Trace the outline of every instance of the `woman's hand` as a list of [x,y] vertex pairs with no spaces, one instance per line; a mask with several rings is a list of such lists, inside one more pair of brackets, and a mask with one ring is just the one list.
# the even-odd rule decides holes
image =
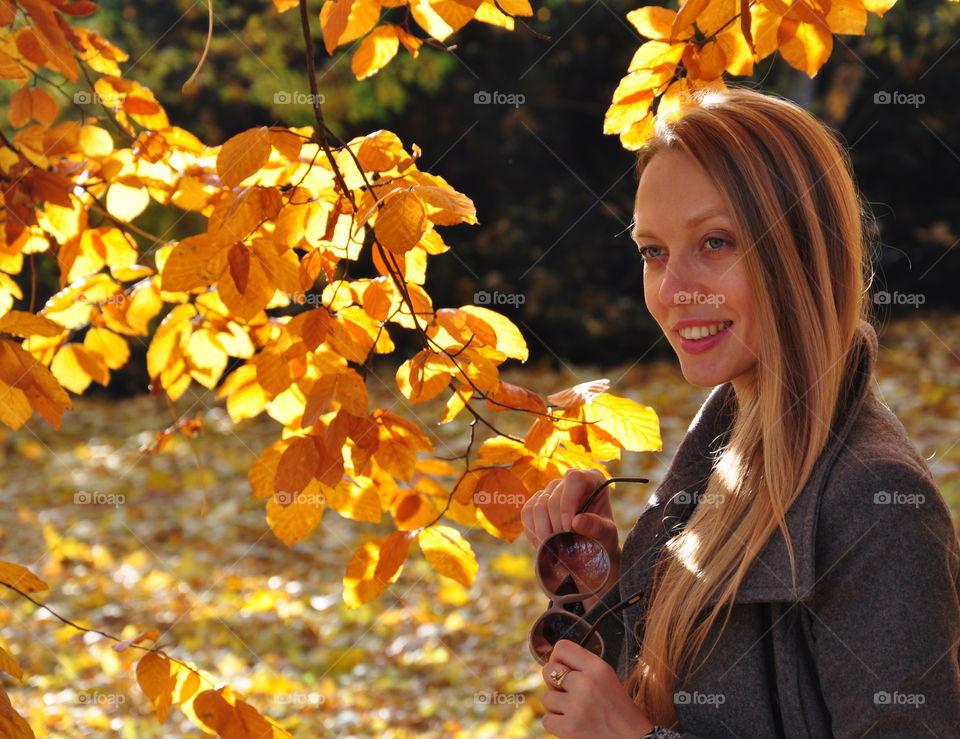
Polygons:
[[[576,514],[581,505],[606,478],[600,470],[570,470],[560,479],[549,482],[545,489],[537,492],[527,500],[521,512],[521,518],[526,536],[536,549],[544,539],[557,532],[572,530],[583,535],[597,539],[610,556],[611,572],[607,582],[609,587],[616,583],[619,576],[620,563],[619,535],[613,518],[607,487],[600,493],[587,513]],[[584,607],[588,610],[603,596],[602,592],[584,601]]]
[[[542,726],[560,739],[592,739],[596,737],[642,737],[655,727],[632,700],[611,666],[590,651],[568,640],[560,640],[541,672],[548,689],[541,701],[547,712],[542,719]],[[554,672],[562,674],[558,687],[553,677]]]

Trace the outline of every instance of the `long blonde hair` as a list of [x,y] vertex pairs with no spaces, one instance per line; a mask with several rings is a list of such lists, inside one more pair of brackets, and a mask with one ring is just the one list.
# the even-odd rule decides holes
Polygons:
[[[677,719],[673,698],[679,682],[709,656],[702,653],[709,630],[727,609],[719,630],[725,627],[735,595],[747,570],[778,526],[785,537],[794,574],[795,562],[784,515],[806,482],[827,440],[840,400],[855,369],[858,321],[869,317],[865,297],[870,279],[863,227],[871,221],[859,198],[847,153],[830,130],[792,102],[743,88],[700,94],[682,116],[659,122],[651,141],[638,153],[638,173],[662,150],[684,151],[697,161],[720,191],[733,218],[755,302],[760,339],[758,362],[747,392],[739,394],[730,437],[715,462],[704,493],[717,505],[697,505],[684,531],[668,542],[658,564],[638,659],[626,685],[652,722],[675,727]],[[719,592],[719,601],[705,613],[707,601]]]

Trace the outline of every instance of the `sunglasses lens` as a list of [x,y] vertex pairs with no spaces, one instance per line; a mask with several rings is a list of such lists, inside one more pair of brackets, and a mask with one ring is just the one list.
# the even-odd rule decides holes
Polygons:
[[[535,624],[531,631],[530,640],[531,651],[539,662],[546,663],[555,644],[563,638],[580,644],[591,628],[588,622],[571,614],[563,612],[550,612],[541,617]],[[603,654],[602,640],[595,631],[584,644],[580,645],[599,656]]]
[[[544,588],[552,595],[562,595],[569,591],[569,580],[571,577],[577,593],[586,594],[593,593],[601,589],[610,574],[610,558],[598,541],[573,532],[556,533],[545,541],[538,554],[537,567]],[[567,580],[567,585],[561,590]]]

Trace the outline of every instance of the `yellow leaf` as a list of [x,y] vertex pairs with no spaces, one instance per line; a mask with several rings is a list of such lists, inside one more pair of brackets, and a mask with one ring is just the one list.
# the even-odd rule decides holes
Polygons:
[[73,342],[62,347],[55,356],[50,367],[50,371],[63,387],[77,394],[82,394],[93,380],[104,386],[109,384],[109,370],[102,356],[89,350],[84,346]]
[[865,9],[870,12],[877,14],[878,16],[882,16],[895,4],[896,0],[864,0]]
[[247,418],[252,418],[262,412],[268,401],[267,395],[256,380],[256,370],[254,366],[248,364],[240,367],[228,376],[221,385],[217,393],[218,398],[227,397],[226,407],[231,419],[235,423]]
[[[10,418],[15,421],[22,408],[22,399],[25,398],[37,413],[47,420],[55,428],[59,428],[64,408],[72,408],[72,401],[48,368],[39,363],[34,357],[15,342],[5,340],[0,342],[0,380],[12,389],[8,392],[0,394],[0,403],[9,404],[4,410],[4,423]],[[23,398],[17,393],[12,390],[22,391]]]
[[427,216],[434,223],[440,225],[454,225],[461,222],[473,224],[477,223],[475,207],[472,201],[462,194],[451,188],[434,186],[415,186],[410,189],[427,207]]
[[781,55],[789,64],[813,77],[827,60],[832,50],[833,36],[824,19],[803,3],[795,3],[782,19],[778,28],[777,39]]
[[381,500],[379,490],[380,486],[370,478],[359,476],[354,476],[353,481],[345,476],[334,488],[324,487],[327,505],[343,517],[359,521],[369,521],[377,524],[381,518]]
[[[640,35],[649,39],[664,40],[669,38],[677,15],[675,11],[663,7],[650,5],[638,8],[627,13],[626,18],[636,29]],[[690,35],[678,34],[678,39],[683,40]]]
[[200,234],[183,239],[173,247],[163,264],[161,272],[163,290],[179,292],[208,286],[217,281],[226,266],[226,250],[219,249],[211,242],[207,234]]
[[121,222],[128,222],[133,220],[142,213],[149,203],[149,195],[146,189],[141,185],[136,186],[124,184],[120,182],[113,182],[107,191],[106,204],[108,212]]
[[403,363],[396,373],[396,380],[403,395],[416,405],[431,399],[442,392],[449,384],[451,373],[442,364],[428,363],[429,358],[434,354],[431,350],[422,350],[412,358]]
[[629,399],[603,394],[583,407],[584,420],[592,424],[591,429],[600,438],[629,451],[656,451],[661,449],[661,441],[657,414],[652,408],[641,405]]
[[377,0],[327,0],[321,9],[320,18],[326,50],[331,55],[336,47],[350,42],[366,34],[379,20],[381,5]]
[[435,525],[422,530],[417,536],[421,548],[427,560],[437,572],[456,581],[467,588],[471,588],[478,570],[478,565],[473,551],[469,544],[456,529],[447,526]]
[[528,349],[524,339],[516,325],[506,317],[494,311],[479,306],[466,305],[459,308],[471,316],[478,318],[494,329],[496,336],[496,342],[495,349],[509,357],[524,361],[528,358]]
[[216,167],[222,183],[229,188],[237,187],[245,180],[258,172],[268,161],[271,149],[271,142],[268,128],[263,126],[245,131],[230,138],[221,147],[216,158]]
[[89,350],[101,356],[108,368],[116,370],[124,366],[129,358],[130,353],[128,344],[121,336],[105,328],[94,327],[89,329],[84,339],[84,346]]
[[29,593],[48,589],[48,585],[24,567],[14,563],[0,561],[0,583],[9,585],[24,593]]
[[834,34],[845,34],[864,35],[867,15],[863,0],[832,0],[829,11],[826,16],[827,25]]
[[347,565],[345,576],[343,580],[344,587],[343,600],[349,608],[356,608],[379,596],[391,582],[395,582],[409,553],[409,546],[413,533],[406,531],[396,531],[385,537],[371,540],[355,551]]
[[468,386],[461,386],[450,398],[447,402],[444,413],[439,423],[442,424],[449,422],[462,410],[473,395],[473,390]]
[[44,316],[23,311],[9,311],[0,318],[0,332],[20,336],[25,338],[34,335],[46,337],[59,336],[66,328]]
[[374,74],[385,66],[397,53],[399,46],[399,39],[393,24],[386,24],[373,30],[366,36],[353,56],[351,64],[351,68],[358,80],[364,79]]
[[689,34],[692,30],[694,22],[698,19],[698,17],[709,5],[712,0],[684,0],[673,22],[669,39],[671,43],[679,38],[683,38],[683,34]]
[[307,488],[295,495],[289,494],[282,497],[279,493],[269,499],[266,504],[267,520],[275,535],[289,547],[302,540],[312,531],[321,520],[325,505],[320,483],[314,480]]

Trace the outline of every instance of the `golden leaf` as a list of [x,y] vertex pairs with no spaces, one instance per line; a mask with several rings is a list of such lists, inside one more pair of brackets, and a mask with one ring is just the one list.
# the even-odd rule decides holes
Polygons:
[[399,40],[395,25],[388,23],[374,29],[366,36],[353,56],[351,66],[353,72],[358,80],[364,79],[374,74],[384,67],[397,53],[399,46]]
[[24,567],[15,563],[0,561],[0,582],[11,586],[24,593],[29,593],[48,589],[48,585]]
[[390,251],[401,254],[410,250],[417,244],[430,227],[423,204],[415,194],[408,190],[400,190],[389,194],[385,199],[384,204],[377,216],[374,229],[378,241]]
[[24,125],[31,119],[36,120],[45,126],[51,126],[58,113],[58,109],[56,103],[50,94],[40,87],[23,87],[12,94],[10,98],[8,115],[12,126],[18,128]]
[[396,531],[385,537],[371,540],[355,551],[347,565],[344,580],[344,601],[349,608],[356,608],[379,596],[387,586],[398,578],[409,552],[409,547],[413,534],[407,531]]
[[417,535],[418,542],[427,560],[437,572],[456,581],[468,589],[472,586],[478,570],[476,558],[470,545],[456,529],[441,525],[435,525],[422,530]]
[[661,441],[657,414],[652,408],[641,405],[629,399],[603,394],[583,407],[584,420],[592,424],[591,429],[599,437],[629,451],[656,451],[661,449]]
[[602,394],[607,392],[610,384],[608,379],[600,379],[592,381],[584,382],[559,392],[547,396],[547,401],[552,405],[568,409],[575,408],[587,403],[591,403]]
[[216,166],[222,183],[229,188],[237,187],[245,180],[258,172],[267,162],[270,156],[271,144],[269,130],[262,126],[245,131],[230,138],[222,145],[217,155]]

